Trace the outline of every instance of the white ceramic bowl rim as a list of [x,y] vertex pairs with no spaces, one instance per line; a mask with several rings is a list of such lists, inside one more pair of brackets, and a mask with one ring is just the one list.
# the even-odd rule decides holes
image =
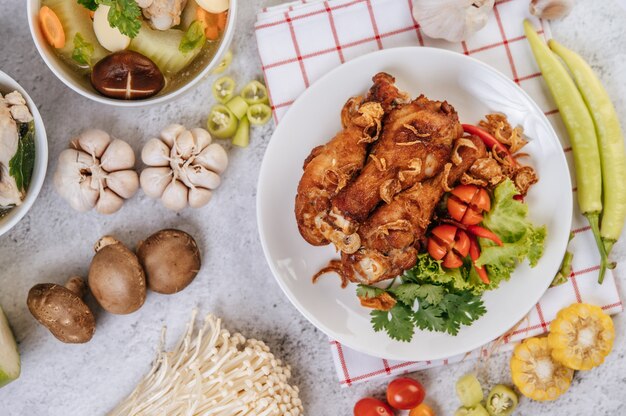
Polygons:
[[50,70],[67,86],[74,91],[87,98],[100,103],[120,107],[145,107],[168,102],[184,94],[192,89],[202,80],[209,75],[211,71],[220,61],[230,46],[234,34],[237,10],[237,0],[230,0],[228,20],[222,40],[214,56],[203,70],[185,84],[175,90],[165,94],[142,100],[118,100],[103,96],[94,91],[87,90],[65,74],[69,70],[64,68],[65,64],[57,57],[43,41],[43,36],[40,31],[37,20],[37,16],[41,0],[27,0],[27,12],[30,34],[40,55]]
[[22,204],[12,209],[7,215],[0,219],[0,236],[6,233],[22,219],[33,205],[42,187],[46,175],[48,155],[48,150],[47,137],[41,116],[34,102],[26,92],[15,80],[5,73],[0,70],[0,90],[3,94],[16,90],[21,93],[27,102],[28,107],[34,117],[35,125],[35,163],[29,187],[25,198]]

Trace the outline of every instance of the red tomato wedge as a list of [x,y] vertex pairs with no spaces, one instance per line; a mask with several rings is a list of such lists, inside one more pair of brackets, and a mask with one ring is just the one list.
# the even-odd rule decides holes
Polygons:
[[431,237],[428,239],[427,246],[429,254],[436,260],[443,260],[442,265],[447,268],[456,268],[462,266],[463,262],[463,258],[467,256],[470,246],[470,242],[469,238],[465,232],[454,225],[447,224],[443,224],[434,228],[431,232]]
[[450,195],[447,200],[447,208],[450,215],[453,219],[465,225],[472,225],[479,224],[483,218],[483,212],[488,212],[491,208],[491,201],[488,192],[483,188],[473,185],[459,185],[451,191]]

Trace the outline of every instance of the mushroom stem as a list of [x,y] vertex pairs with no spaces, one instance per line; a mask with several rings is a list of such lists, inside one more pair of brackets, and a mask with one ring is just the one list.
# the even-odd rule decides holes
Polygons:
[[65,285],[64,284],[65,288],[76,294],[81,300],[85,295],[87,290],[86,283],[82,277],[78,276],[71,276],[67,281]]

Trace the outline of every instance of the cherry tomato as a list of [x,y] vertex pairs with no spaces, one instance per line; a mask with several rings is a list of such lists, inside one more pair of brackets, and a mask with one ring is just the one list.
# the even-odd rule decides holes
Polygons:
[[480,223],[483,218],[483,212],[488,212],[491,207],[491,203],[489,195],[485,189],[472,185],[459,185],[451,191],[451,194],[447,200],[447,208],[451,217],[465,225],[474,225]]
[[385,403],[372,397],[367,397],[362,399],[357,402],[354,408],[354,416],[393,416],[394,414],[390,407]]
[[435,412],[434,411],[431,407],[424,403],[421,403],[421,404],[414,408],[409,412],[409,416],[435,416]]
[[442,265],[447,268],[456,268],[462,266],[463,262],[463,258],[467,256],[470,248],[470,242],[469,238],[465,232],[454,225],[442,224],[433,229],[427,243],[428,252],[435,260],[443,260]]
[[425,395],[425,390],[421,383],[411,378],[399,378],[392,381],[387,388],[387,402],[393,407],[397,409],[408,410],[418,406],[424,399]]

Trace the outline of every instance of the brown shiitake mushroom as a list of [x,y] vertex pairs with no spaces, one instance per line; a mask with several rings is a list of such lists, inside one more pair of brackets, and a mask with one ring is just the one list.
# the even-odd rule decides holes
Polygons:
[[98,302],[106,311],[116,314],[129,314],[139,309],[144,303],[146,296],[146,286],[145,275],[136,255],[119,241],[110,236],[104,236],[96,243],[95,248],[96,253],[91,262],[88,278],[88,283],[93,295]]
[[157,232],[138,244],[137,255],[144,268],[149,288],[157,293],[171,294],[181,291],[193,281],[201,266],[200,252],[195,241],[188,233],[175,229],[165,229]]
[[134,51],[124,50],[109,55],[101,60],[93,67],[91,75],[91,83],[96,90],[107,97],[122,99],[141,99],[150,97],[158,93],[165,86],[165,80],[163,75],[156,64],[146,56]]
[[95,319],[92,312],[82,299],[86,291],[84,280],[77,276],[69,278],[65,286],[49,283],[36,285],[29,290],[27,301],[28,309],[38,322],[47,328],[56,338],[65,343],[85,343],[91,340],[95,331]]

